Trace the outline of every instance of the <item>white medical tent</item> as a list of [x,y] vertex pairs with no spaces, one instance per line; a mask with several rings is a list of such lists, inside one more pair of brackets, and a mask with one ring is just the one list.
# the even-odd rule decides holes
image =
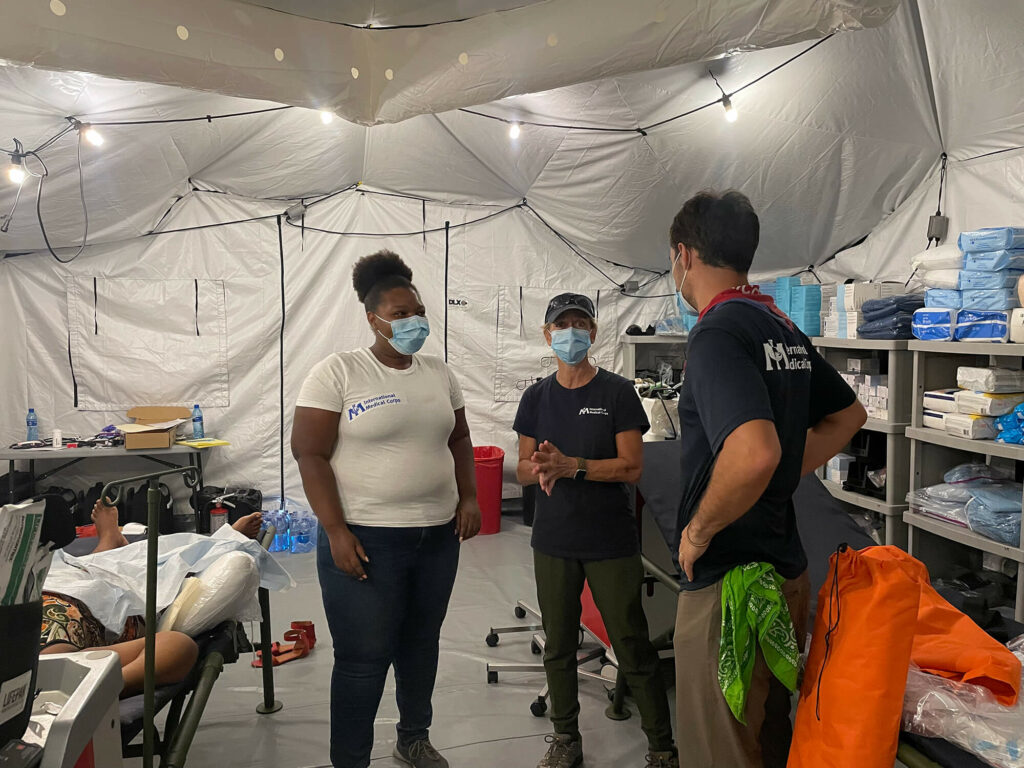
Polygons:
[[[908,279],[910,258],[926,246],[928,218],[939,206],[957,230],[1024,221],[1024,4],[1016,0],[396,0],[333,3],[323,0],[6,0],[0,8],[0,149],[37,151],[24,162],[31,174],[20,188],[0,179],[0,393],[0,444],[24,439],[25,410],[36,408],[44,436],[53,426],[87,435],[124,418],[133,404],[203,404],[209,432],[232,442],[208,463],[207,481],[249,483],[301,497],[298,474],[285,448],[297,390],[310,366],[330,352],[368,344],[369,330],[350,284],[354,260],[382,248],[394,249],[412,266],[434,329],[425,351],[447,356],[465,390],[474,442],[515,449],[510,427],[524,383],[552,370],[539,330],[546,300],[563,289],[586,292],[597,300],[602,333],[594,355],[608,369],[622,361],[617,338],[631,322],[645,326],[670,313],[667,226],[685,198],[702,189],[736,187],[750,196],[762,219],[762,241],[754,266],[760,275],[794,274],[813,266],[821,279]],[[102,147],[83,140],[68,116],[101,133]],[[722,93],[727,93],[739,119],[727,122]]]

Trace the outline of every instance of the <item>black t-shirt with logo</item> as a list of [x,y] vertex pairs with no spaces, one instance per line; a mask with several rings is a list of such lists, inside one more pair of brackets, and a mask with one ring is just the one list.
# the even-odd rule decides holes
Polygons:
[[[583,387],[568,389],[558,383],[554,374],[528,388],[521,400],[513,428],[519,435],[536,438],[538,445],[548,440],[567,456],[595,460],[617,458],[616,434],[631,430],[647,431],[649,423],[639,397],[629,380],[600,368],[594,378]],[[583,560],[599,560],[631,556],[639,552],[638,533],[627,484],[561,478],[555,483],[551,496],[539,490],[531,544],[537,551],[550,556]]]
[[690,333],[684,384],[679,406],[681,428],[683,491],[675,542],[678,548],[680,533],[696,512],[710,480],[714,463],[727,437],[742,424],[756,419],[774,421],[781,445],[782,459],[765,492],[749,511],[715,536],[706,552],[695,564],[693,583],[682,577],[683,589],[700,589],[717,582],[735,566],[756,562],[769,562],[783,578],[793,579],[807,568],[807,560],[797,529],[792,496],[800,480],[807,430],[826,416],[852,405],[856,396],[836,371],[820,356],[803,333],[787,324],[764,306],[738,298],[718,305]]

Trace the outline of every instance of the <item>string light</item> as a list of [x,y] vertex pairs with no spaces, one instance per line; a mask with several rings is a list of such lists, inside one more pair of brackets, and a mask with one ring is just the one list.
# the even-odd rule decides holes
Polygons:
[[714,73],[709,67],[707,72],[712,78],[722,94],[721,102],[725,111],[726,120],[731,123],[735,123],[738,118],[738,114],[731,100],[730,95],[725,92]]
[[333,122],[335,116],[332,112],[324,110],[320,112],[320,117],[321,121],[325,126]]
[[521,129],[519,123],[513,122],[510,126],[509,131],[509,135],[510,139],[515,140],[519,138],[521,133]]
[[27,174],[24,168],[22,158],[18,155],[11,155],[11,163],[7,171],[8,180],[12,183],[19,186],[25,181]]
[[723,95],[722,103],[725,110],[725,116],[727,121],[734,124],[738,118],[738,114],[728,95]]
[[98,147],[104,145],[104,138],[94,127],[83,124],[80,128],[83,138],[92,145]]

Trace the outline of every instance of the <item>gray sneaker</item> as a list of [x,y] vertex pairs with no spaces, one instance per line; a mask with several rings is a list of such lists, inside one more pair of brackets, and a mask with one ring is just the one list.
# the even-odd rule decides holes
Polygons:
[[397,743],[394,749],[393,757],[414,768],[449,768],[449,763],[431,744],[426,738],[404,747]]
[[647,755],[647,768],[679,768],[680,765],[677,753],[673,751],[658,752],[650,751]]
[[583,763],[582,744],[581,739],[561,734],[553,734],[545,737],[545,741],[550,745],[547,752],[536,768],[579,768]]

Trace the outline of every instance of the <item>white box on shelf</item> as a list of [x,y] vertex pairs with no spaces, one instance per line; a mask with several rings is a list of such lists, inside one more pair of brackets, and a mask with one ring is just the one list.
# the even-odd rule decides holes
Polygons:
[[925,410],[943,413],[956,413],[956,407],[955,397],[959,389],[955,388],[927,391],[924,393],[923,404]]
[[923,411],[923,426],[929,428],[945,431],[945,421],[947,414],[940,412],[928,410]]
[[1010,341],[1014,343],[1024,343],[1024,309],[1018,308],[1012,310],[1011,315]]
[[993,440],[998,432],[995,423],[995,419],[990,417],[953,413],[947,415],[945,419],[945,427],[948,434],[958,437],[976,440]]
[[849,473],[849,469],[842,470],[837,468],[829,467],[826,470],[826,479],[830,481],[841,485],[848,480]]
[[877,396],[887,398],[889,397],[889,388],[887,384],[885,385],[876,387]]
[[958,413],[996,417],[1010,413],[1014,408],[1024,402],[1024,393],[991,394],[966,390],[960,390],[955,396]]
[[849,371],[862,374],[878,374],[880,370],[880,360],[874,357],[862,358],[853,357],[848,359],[847,366]]
[[865,375],[865,384],[871,387],[876,388],[880,386],[888,386],[888,375],[875,374]]

